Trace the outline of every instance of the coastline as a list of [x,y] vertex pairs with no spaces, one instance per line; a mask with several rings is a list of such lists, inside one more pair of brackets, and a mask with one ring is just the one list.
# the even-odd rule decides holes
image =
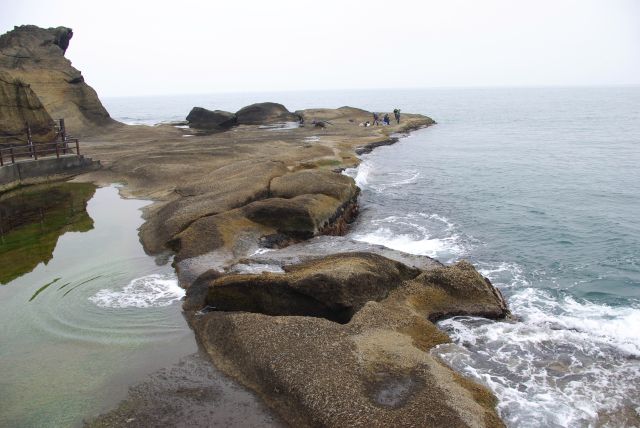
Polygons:
[[[248,157],[256,156],[255,141],[256,136],[264,144],[269,152],[275,147],[282,148],[283,143],[289,146],[287,151],[280,154],[283,159],[274,158],[271,152],[268,160],[270,164],[279,163],[289,163],[284,169],[277,165],[280,173],[284,172],[284,176],[293,176],[297,174],[318,173],[324,177],[343,176],[332,171],[356,166],[361,162],[357,156],[364,146],[369,152],[379,146],[393,144],[400,140],[399,136],[406,135],[413,130],[431,126],[434,122],[418,115],[407,115],[411,120],[398,127],[391,127],[384,129],[372,130],[357,126],[358,115],[362,117],[368,116],[368,112],[350,108],[350,112],[355,111],[356,115],[345,114],[338,109],[338,113],[330,110],[322,110],[324,115],[339,114],[344,122],[339,132],[299,128],[292,130],[273,131],[254,127],[241,127],[232,131],[206,136],[199,136],[186,138],[182,136],[185,131],[165,126],[147,129],[138,129],[141,127],[124,127],[121,131],[132,131],[133,139],[130,134],[128,144],[137,144],[136,139],[148,142],[154,142],[144,151],[153,150],[153,145],[162,146],[164,142],[162,138],[156,138],[159,129],[167,140],[175,139],[181,143],[186,140],[191,144],[200,140],[199,145],[204,141],[215,142],[220,141],[221,145],[225,145],[230,134],[235,134],[233,140],[236,146],[232,148],[232,152],[239,149],[238,143],[244,136],[247,140],[245,144],[252,145],[254,150]],[[206,288],[212,285],[205,280],[214,278],[224,274],[225,269],[250,255],[258,247],[247,245],[246,241],[241,245],[225,245],[218,247],[218,251],[226,255],[218,259],[213,266],[217,266],[218,273],[209,272],[201,268],[187,274],[183,272],[187,270],[192,270],[193,266],[185,267],[184,260],[201,259],[205,256],[205,260],[199,260],[199,264],[204,264],[210,269],[212,265],[211,259],[207,259],[207,253],[191,252],[184,256],[184,246],[173,247],[174,251],[178,249],[175,265],[180,275],[181,285],[187,288],[187,300],[184,306],[190,324],[196,333],[196,337],[202,349],[208,352],[211,362],[220,370],[257,394],[273,410],[289,424],[314,425],[318,423],[325,424],[334,424],[329,420],[320,423],[317,412],[323,413],[320,408],[310,412],[307,404],[298,400],[298,404],[291,407],[291,397],[287,398],[280,393],[274,395],[274,391],[260,384],[264,374],[256,378],[251,376],[247,377],[245,371],[252,371],[251,364],[241,363],[239,367],[237,359],[229,356],[234,355],[239,356],[237,348],[219,351],[219,345],[212,345],[206,337],[205,332],[210,328],[206,326],[207,323],[202,321],[203,317],[198,316],[199,310],[206,305]],[[176,205],[182,199],[193,199],[198,200],[198,190],[203,188],[196,185],[185,191],[184,187],[180,188],[176,187],[170,192],[158,188],[158,180],[150,180],[146,183],[141,177],[131,176],[122,173],[128,171],[119,167],[120,143],[114,143],[122,137],[112,136],[105,137],[113,144],[106,143],[108,148],[114,150],[110,156],[104,156],[106,147],[102,145],[100,137],[93,139],[95,143],[91,143],[86,151],[102,161],[107,169],[76,178],[77,181],[112,182],[116,181],[126,184],[121,190],[124,195],[134,197],[151,197],[158,201],[145,212],[146,226],[161,214],[163,208],[170,204]],[[499,418],[495,415],[494,402],[491,393],[479,386],[454,374],[456,381],[448,386],[449,390],[454,387],[458,392],[454,393],[458,401],[467,394],[454,385],[465,385],[462,387],[475,392],[472,399],[464,407],[478,405],[473,403],[482,403],[475,413],[481,412],[482,425],[493,426],[500,426]],[[355,196],[350,196],[354,193],[344,193],[344,184],[341,191],[323,189],[319,189],[326,193],[350,195],[338,205],[339,209],[326,215],[326,223],[324,227],[319,227],[310,235],[304,234],[297,237],[293,233],[294,240],[284,241],[285,246],[293,243],[302,241],[311,236],[327,231],[331,234],[342,234],[349,219],[338,213],[345,212],[345,204],[357,202],[357,187],[353,184],[347,184],[345,188],[355,187]],[[283,179],[278,175],[272,176],[274,171],[268,171],[267,192],[253,191],[254,195],[247,197],[242,194],[246,189],[233,191],[231,195],[241,200],[240,210],[247,205],[261,203],[264,198],[272,197],[274,192],[273,183],[278,184]],[[407,402],[409,397],[421,390],[423,386],[406,390],[400,385],[401,392],[399,398],[392,399],[392,405],[388,406],[373,403],[374,407],[368,408],[367,413],[374,414],[377,409],[382,409],[382,416],[389,411],[395,412]],[[188,222],[187,228],[191,227],[202,219],[208,219],[222,216],[220,223],[216,224],[216,227],[227,222],[231,224],[241,223],[244,228],[248,224],[238,220],[237,213],[238,209],[237,202],[228,205],[234,215],[225,212],[219,213],[210,213],[196,216],[196,220]],[[366,388],[365,394],[383,394],[390,393],[386,390],[395,382],[414,382],[412,375],[407,378],[397,374],[401,378],[383,379]],[[254,239],[260,235],[277,230],[272,227],[260,228],[256,231],[251,229],[256,225],[250,225],[249,229],[245,229],[243,233],[250,239]],[[433,335],[440,338],[434,342],[428,340],[423,346],[428,346],[424,350],[430,349],[428,343],[438,344],[449,340],[445,336],[422,324],[425,321],[420,321],[422,328],[426,328]],[[436,369],[445,377],[450,376],[447,372],[453,373],[450,369],[440,363],[429,362],[432,371]],[[152,251],[157,248],[155,243],[145,242],[144,225],[141,234],[141,239],[148,251],[153,254],[160,254],[164,251]],[[216,322],[224,322],[226,318],[234,316],[233,312],[219,312],[215,311],[210,313],[213,317],[222,316]],[[477,417],[471,416],[475,411],[466,410],[460,422],[464,424],[474,424],[470,421]],[[315,142],[316,148],[305,142],[310,133],[314,137],[319,134],[320,142]],[[451,307],[437,312],[434,316],[438,318],[451,314]],[[251,325],[264,324],[264,320],[259,318],[266,316],[255,314],[246,314],[250,316],[258,316],[258,320],[251,321]],[[418,419],[424,415],[424,410],[418,413],[406,412],[405,421],[407,416]],[[204,277],[204,281],[199,281],[206,285],[203,292],[202,287],[193,287],[195,280],[200,277]],[[309,190],[309,183],[303,180],[302,182],[298,181],[293,187],[302,186],[305,192]],[[237,156],[236,161],[245,166],[247,152],[243,152],[242,156]],[[459,418],[459,410],[455,409],[448,417]],[[237,175],[237,171],[227,163],[224,167],[226,171],[230,170]],[[424,391],[417,395],[431,396],[435,390],[425,395]],[[379,132],[363,135],[363,131],[375,131]],[[296,199],[295,190],[293,194],[283,195]],[[277,320],[282,317],[267,315],[271,319]],[[340,157],[336,156],[336,148],[340,148]],[[202,237],[202,233],[197,233],[195,240]],[[324,139],[329,140],[327,145],[322,144]],[[278,376],[269,382],[278,382]],[[500,317],[499,313],[494,311],[493,315]],[[425,333],[417,333],[411,334],[421,336]],[[411,323],[416,322],[413,314]],[[319,257],[313,257],[309,260],[317,260]],[[305,154],[311,150],[312,156]],[[304,156],[296,157],[296,152]],[[323,318],[313,318],[314,322]],[[225,341],[231,339],[225,335]],[[385,292],[383,300],[389,293]],[[292,318],[286,314],[284,318]],[[426,364],[422,360],[419,365]],[[490,293],[496,293],[490,288]],[[391,347],[397,349],[397,344]],[[114,415],[110,412],[105,415]],[[235,329],[231,328],[227,333]],[[424,381],[418,381],[419,385]],[[245,368],[239,370],[240,366]],[[238,233],[237,230],[231,233]],[[291,319],[298,319],[298,316]],[[334,325],[328,328],[333,329]],[[253,348],[250,352],[256,351]],[[302,139],[303,144],[299,144]],[[331,151],[326,149],[331,147]],[[293,158],[293,163],[289,159]],[[359,259],[354,259],[357,263]],[[360,382],[356,378],[355,382]],[[191,242],[187,241],[188,246]],[[436,423],[432,420],[431,424]],[[275,190],[277,194],[277,185]],[[225,197],[229,197],[228,193]],[[257,193],[259,197],[255,197]]]
[[[47,28],[24,24],[0,36],[0,132],[4,178],[26,188],[0,191],[4,260],[10,285],[2,288],[7,328],[5,396],[0,419],[10,424],[53,424],[107,426],[281,426],[518,426],[531,420],[543,425],[637,425],[640,341],[634,329],[640,308],[636,245],[640,228],[634,211],[638,126],[632,107],[640,94],[627,88],[454,88],[208,95],[204,86],[187,97],[127,98],[106,107],[65,54],[74,31],[67,27]],[[97,162],[70,165],[38,154],[38,162],[6,167],[16,145],[49,144],[54,136],[61,141],[77,137]],[[403,127],[365,127],[373,113],[352,107],[290,111],[281,103],[254,103],[268,97],[297,109],[315,105],[360,105],[381,113],[400,103],[404,110],[435,113],[445,126],[401,138],[432,119],[403,113]],[[12,245],[25,235],[38,238],[27,245]],[[81,261],[70,262],[65,253],[81,254]],[[192,105],[225,108],[214,112]],[[397,147],[375,150],[402,141]]]

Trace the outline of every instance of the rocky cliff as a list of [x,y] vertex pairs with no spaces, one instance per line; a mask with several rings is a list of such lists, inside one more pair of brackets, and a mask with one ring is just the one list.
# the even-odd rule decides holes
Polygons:
[[[32,25],[18,26],[0,37],[0,70],[7,73],[29,85],[44,107],[53,119],[65,118],[68,131],[74,135],[82,135],[91,133],[101,126],[116,124],[101,103],[95,91],[86,83],[80,71],[74,68],[65,56],[65,52],[73,35],[71,28],[61,27],[45,29]],[[5,104],[4,100],[0,100],[0,104]]]
[[28,85],[6,72],[0,70],[0,145],[23,144],[26,140],[26,124],[28,123],[32,133],[33,140],[38,142],[51,140],[54,136],[52,125],[53,120],[41,103],[39,99]]

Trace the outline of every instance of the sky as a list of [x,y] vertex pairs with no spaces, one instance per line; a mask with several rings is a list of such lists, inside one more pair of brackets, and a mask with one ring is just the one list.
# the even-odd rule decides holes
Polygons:
[[75,31],[66,55],[100,96],[124,96],[232,92],[342,89],[501,86],[640,85],[640,0],[451,0],[393,1],[303,0],[235,1],[59,0],[0,0],[0,34],[10,30],[16,25],[31,24],[47,27],[65,25]]

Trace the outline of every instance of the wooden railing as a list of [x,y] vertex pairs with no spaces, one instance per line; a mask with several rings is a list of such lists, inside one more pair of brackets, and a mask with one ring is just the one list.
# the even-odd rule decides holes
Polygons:
[[21,159],[31,159],[36,160],[40,157],[51,156],[54,154],[58,157],[71,154],[80,155],[79,139],[67,136],[64,123],[64,119],[59,119],[54,128],[56,136],[54,141],[46,143],[36,143],[32,141],[30,128],[27,123],[26,132],[27,144],[0,148],[0,166],[7,164],[14,164]]
[[59,141],[48,143],[33,143],[29,145],[12,146],[8,148],[4,148],[0,149],[0,166],[7,164],[14,164],[19,160],[28,158],[36,160],[40,157],[51,156],[54,154],[58,158],[62,155],[66,155],[71,154],[80,155],[79,142],[78,138],[72,138],[65,141]]

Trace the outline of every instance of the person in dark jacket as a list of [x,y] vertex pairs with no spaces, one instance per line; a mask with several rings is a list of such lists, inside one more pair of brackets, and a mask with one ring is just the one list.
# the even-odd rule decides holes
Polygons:
[[398,125],[400,122],[400,109],[394,109],[393,113],[394,113],[395,118]]

